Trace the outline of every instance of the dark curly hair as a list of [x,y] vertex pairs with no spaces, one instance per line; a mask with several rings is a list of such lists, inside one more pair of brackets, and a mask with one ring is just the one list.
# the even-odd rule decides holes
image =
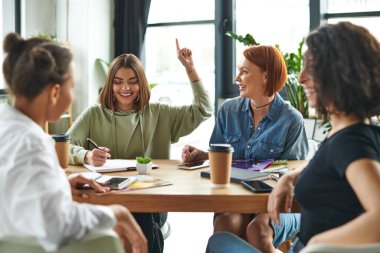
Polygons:
[[328,106],[332,105],[335,111],[348,115],[352,115],[361,120],[380,114],[380,45],[376,38],[365,28],[346,22],[341,22],[337,24],[331,24],[325,25],[310,33],[306,40],[308,48],[307,54],[310,54],[310,67],[309,71],[314,80],[318,94],[317,109],[324,122],[329,121],[329,113],[335,113],[328,110]]

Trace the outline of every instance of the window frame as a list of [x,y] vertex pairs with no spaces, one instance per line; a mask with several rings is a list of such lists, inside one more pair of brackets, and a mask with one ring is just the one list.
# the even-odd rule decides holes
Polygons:
[[310,0],[310,30],[312,30],[323,24],[326,24],[329,19],[342,18],[355,18],[376,17],[380,17],[380,10],[378,11],[351,12],[339,12],[329,13],[327,8],[328,6],[327,0]]
[[[236,23],[234,10],[235,8],[235,0],[215,0],[215,20],[200,20],[176,22],[148,23],[146,28],[153,27],[178,26],[190,25],[209,24],[214,24],[215,36],[215,95],[215,112],[218,108],[218,100],[221,99],[230,98],[238,95],[238,89],[236,85],[234,85],[234,77],[236,65],[233,59],[235,59],[235,41],[225,35],[225,32],[230,31],[235,31]],[[223,69],[230,69],[233,71],[223,71]]]

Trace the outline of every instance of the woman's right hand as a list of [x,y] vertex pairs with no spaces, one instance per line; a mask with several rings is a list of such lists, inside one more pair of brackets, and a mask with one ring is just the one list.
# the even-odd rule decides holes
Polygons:
[[182,158],[183,162],[187,163],[189,162],[203,160],[207,160],[208,158],[208,153],[189,145],[186,145],[182,150]]
[[178,58],[185,68],[188,73],[194,70],[194,64],[192,56],[192,52],[190,49],[186,48],[180,48],[179,43],[177,38],[176,40],[176,44],[177,54]]
[[89,164],[97,167],[100,166],[104,165],[108,157],[109,158],[112,156],[107,152],[111,151],[107,148],[105,147],[100,147],[100,149],[94,149],[91,151],[87,151],[85,156],[84,161],[87,164]]
[[179,43],[177,38],[176,41],[177,56],[179,60],[185,68],[186,70],[186,72],[190,81],[193,82],[200,80],[200,78],[195,68],[194,63],[192,56],[192,52],[190,49],[186,48],[180,48]]
[[283,175],[280,179],[277,184],[274,188],[269,196],[267,209],[271,219],[273,221],[278,225],[280,224],[280,220],[279,216],[280,212],[290,212],[292,205],[294,193],[294,178],[288,175]]
[[128,209],[123,206],[119,205],[111,205],[110,207],[114,213],[117,220],[116,226],[114,228],[115,232],[119,235],[120,240],[124,247],[126,252],[141,253],[148,253],[148,244],[147,240],[140,227],[137,223]]

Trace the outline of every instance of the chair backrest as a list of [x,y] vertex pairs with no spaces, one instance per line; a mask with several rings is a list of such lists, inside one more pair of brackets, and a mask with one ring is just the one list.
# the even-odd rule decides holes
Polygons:
[[305,247],[304,249],[299,252],[302,253],[360,253],[379,253],[380,251],[380,243],[373,243],[373,244],[351,245],[342,246],[327,244],[316,244]]
[[308,154],[306,158],[306,160],[310,160],[314,155],[318,149],[318,143],[315,141],[311,139],[308,139],[308,146],[309,150]]
[[[91,232],[82,239],[81,240],[72,242],[64,246],[54,253],[70,253],[74,252],[89,253],[124,253],[123,248],[119,240],[117,235],[111,230],[100,230],[95,232]],[[13,237],[11,238],[6,238],[0,239],[0,252],[25,253],[25,252],[32,253],[47,253],[44,248],[40,246],[37,240],[33,238],[17,238]]]

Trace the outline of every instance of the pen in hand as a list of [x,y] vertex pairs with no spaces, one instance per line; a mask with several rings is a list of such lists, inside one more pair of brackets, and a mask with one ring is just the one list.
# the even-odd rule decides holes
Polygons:
[[87,138],[87,141],[92,144],[95,148],[100,149],[100,148],[91,138]]
[[103,151],[107,153],[107,154],[106,158],[110,158],[111,157],[109,153],[108,155],[109,149],[107,148],[102,148],[97,145],[91,138],[87,138],[87,141],[92,144],[95,148]]
[[111,155],[107,152],[111,151],[106,147],[101,147],[94,142],[91,138],[87,138],[88,143],[89,147],[91,143],[92,145],[96,148],[90,151],[90,147],[87,149],[89,149],[85,154],[84,159],[84,163],[92,165],[96,167],[103,166],[106,162],[107,159],[111,157]]

